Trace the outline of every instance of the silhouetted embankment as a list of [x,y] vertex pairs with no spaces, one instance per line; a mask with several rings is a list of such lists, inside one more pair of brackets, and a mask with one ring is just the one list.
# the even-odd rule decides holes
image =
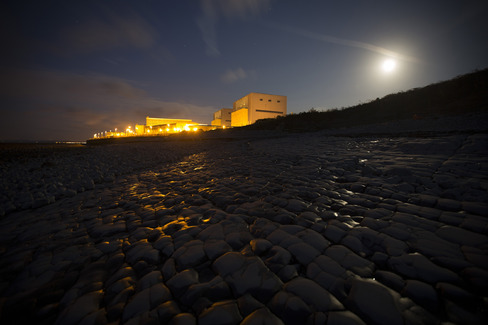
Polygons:
[[488,68],[454,78],[450,80],[407,91],[389,95],[373,101],[342,109],[335,109],[321,112],[313,109],[307,112],[271,119],[261,120],[250,126],[246,127],[248,129],[293,131],[297,132],[344,128],[392,122],[402,120],[417,120],[471,113],[488,112]]

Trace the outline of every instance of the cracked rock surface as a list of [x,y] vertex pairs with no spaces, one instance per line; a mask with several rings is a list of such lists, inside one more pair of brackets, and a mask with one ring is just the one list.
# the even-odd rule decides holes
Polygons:
[[[40,190],[48,193],[49,184],[62,182],[54,176],[78,170],[87,177],[70,178],[74,185],[55,187],[53,199],[34,205],[37,188],[29,184],[29,176],[21,163],[3,162],[3,187],[10,190],[2,199],[3,215],[0,219],[0,322],[51,324],[437,324],[486,324],[488,312],[488,135],[480,133],[418,138],[332,137],[317,133],[273,138],[229,141],[173,142],[155,144],[110,146],[87,151],[78,159],[79,151],[64,152],[59,158],[41,157],[34,162],[42,167],[43,159],[55,162],[43,167],[50,176]],[[21,188],[27,188],[26,200],[10,194]],[[98,166],[96,173],[86,166]]]

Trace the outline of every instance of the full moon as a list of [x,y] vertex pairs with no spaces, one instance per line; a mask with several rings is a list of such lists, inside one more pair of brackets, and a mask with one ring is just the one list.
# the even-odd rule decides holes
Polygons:
[[388,73],[389,72],[393,72],[391,71],[395,70],[396,65],[396,61],[392,59],[386,59],[382,64],[381,68],[382,68],[383,71]]

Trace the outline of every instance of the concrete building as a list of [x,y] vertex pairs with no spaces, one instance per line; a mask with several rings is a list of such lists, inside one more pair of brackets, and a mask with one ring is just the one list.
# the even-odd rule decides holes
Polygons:
[[287,97],[285,96],[257,93],[252,92],[246,96],[234,102],[233,109],[231,116],[231,126],[233,127],[244,126],[255,123],[258,119],[273,118],[280,116],[285,116],[287,112]]
[[231,127],[231,116],[233,109],[229,108],[223,108],[218,111],[214,113],[213,119],[211,123],[211,125],[223,127]]
[[194,122],[190,119],[180,119],[160,118],[146,117],[146,125],[135,125],[135,131],[134,131],[136,135],[166,135],[180,132],[185,131],[197,131],[201,130],[206,131],[216,129],[216,127],[214,126],[205,125]]
[[179,128],[183,128],[187,125],[191,125],[198,124],[189,119],[178,119],[160,118],[146,117],[146,125],[147,127],[162,126],[174,127]]

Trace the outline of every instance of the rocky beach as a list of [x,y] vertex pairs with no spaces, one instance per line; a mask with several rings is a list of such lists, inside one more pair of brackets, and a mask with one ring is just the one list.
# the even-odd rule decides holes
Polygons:
[[275,133],[262,136],[217,139],[118,144],[102,146],[31,147],[3,146],[0,160],[0,323],[73,324],[485,324],[488,318],[488,136],[485,130],[412,136],[396,134],[387,128],[391,136],[380,136],[360,130],[361,136],[346,136],[343,131],[335,134],[326,131],[296,134]]

